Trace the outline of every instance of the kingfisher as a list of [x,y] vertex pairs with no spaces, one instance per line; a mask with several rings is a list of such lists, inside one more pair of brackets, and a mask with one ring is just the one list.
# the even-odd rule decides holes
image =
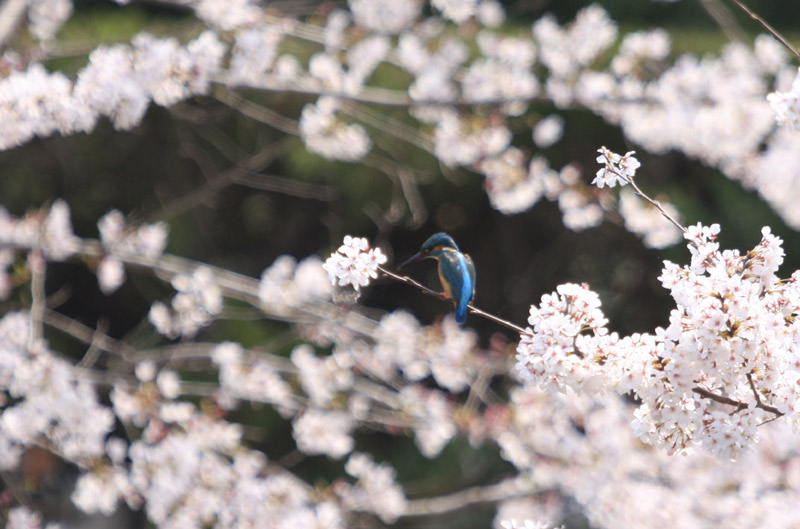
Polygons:
[[462,253],[453,239],[447,233],[441,232],[435,234],[426,240],[422,245],[419,252],[401,264],[400,268],[418,260],[426,258],[433,258],[438,260],[438,273],[444,291],[443,298],[450,298],[456,305],[455,318],[457,323],[462,324],[466,321],[468,305],[475,294],[476,276],[473,262],[469,255]]

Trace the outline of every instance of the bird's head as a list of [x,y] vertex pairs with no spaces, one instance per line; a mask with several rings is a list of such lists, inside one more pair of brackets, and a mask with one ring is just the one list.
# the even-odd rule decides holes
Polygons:
[[419,252],[400,265],[401,268],[417,260],[430,257],[435,258],[439,256],[445,249],[450,249],[458,251],[458,247],[454,240],[447,234],[443,232],[435,234],[426,240],[422,245]]

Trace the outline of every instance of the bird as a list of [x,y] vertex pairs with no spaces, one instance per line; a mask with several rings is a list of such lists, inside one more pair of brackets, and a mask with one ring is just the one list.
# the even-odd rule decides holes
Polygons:
[[444,290],[443,299],[449,298],[456,304],[455,321],[462,325],[466,320],[468,305],[475,295],[476,276],[475,267],[470,256],[461,252],[452,237],[443,232],[432,235],[423,243],[418,253],[401,264],[400,269],[420,259],[429,258],[437,259],[439,277]]

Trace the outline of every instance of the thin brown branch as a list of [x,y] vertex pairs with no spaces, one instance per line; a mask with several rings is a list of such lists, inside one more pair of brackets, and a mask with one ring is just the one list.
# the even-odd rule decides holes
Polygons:
[[[394,273],[382,267],[377,267],[383,274],[391,278],[415,287],[427,294],[441,299],[443,295],[406,276]],[[471,312],[508,328],[522,335],[529,333],[525,329],[517,325],[480,309],[469,303],[468,307]]]
[[[736,411],[742,411],[750,406],[746,403],[721,395],[719,395],[703,388],[697,387],[693,387],[692,391],[704,397],[719,403],[729,405],[736,407]],[[772,413],[777,417],[785,415],[775,407],[770,405],[764,404],[763,402],[757,401],[756,407],[768,412]]]
[[657,200],[651,198],[640,189],[632,177],[624,177],[627,182],[632,186],[638,196],[645,200],[658,209],[661,214],[669,221],[684,233],[686,233],[687,229],[669,214]]
[[747,379],[751,389],[758,404],[762,404],[761,398],[759,393],[755,385],[752,375],[752,373],[748,373],[747,375]]
[[731,0],[734,4],[747,14],[752,19],[758,23],[790,51],[796,57],[800,59],[800,52],[791,45],[782,35],[763,19],[738,0]]

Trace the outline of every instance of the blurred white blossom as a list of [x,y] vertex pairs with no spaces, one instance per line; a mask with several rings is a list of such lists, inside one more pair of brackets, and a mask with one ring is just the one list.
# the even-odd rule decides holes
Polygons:
[[290,314],[293,310],[300,309],[304,304],[323,299],[329,299],[333,291],[332,285],[321,260],[315,256],[307,257],[299,263],[291,256],[285,255],[277,258],[270,267],[266,268],[262,273],[258,294],[262,309],[280,315]]
[[345,411],[332,411],[310,408],[293,421],[293,434],[299,450],[307,454],[324,454],[334,459],[340,459],[354,449],[354,441],[351,433],[355,426],[355,420]]
[[348,0],[348,4],[353,14],[356,24],[376,32],[394,34],[400,33],[413,23],[420,15],[422,6],[419,0]]
[[[371,149],[371,141],[364,128],[357,124],[347,124],[339,120],[336,115],[338,104],[336,99],[331,97],[320,97],[316,104],[309,104],[305,105],[301,114],[299,126],[301,136],[306,146],[310,151],[329,159],[349,161],[356,161],[362,159]],[[340,85],[337,90],[341,89]]]
[[532,132],[532,136],[535,144],[541,148],[546,148],[551,146],[558,142],[563,137],[564,119],[554,113],[542,119],[537,123]]
[[57,523],[48,523],[44,525],[40,514],[35,512],[24,506],[20,506],[9,509],[6,522],[6,529],[61,529],[63,526]]
[[73,8],[71,0],[36,0],[31,2],[28,11],[28,17],[30,21],[30,31],[38,40],[47,40],[52,39],[72,14]]
[[171,309],[161,302],[154,302],[148,316],[149,320],[160,333],[171,338],[176,338],[181,336],[192,337],[203,327],[207,326],[222,310],[223,302],[222,293],[214,278],[214,274],[210,268],[202,266],[197,268],[191,276],[179,274],[174,276],[171,282],[177,292],[171,302]]
[[355,485],[349,486],[341,485],[337,491],[342,498],[343,503],[353,510],[375,513],[385,523],[392,523],[403,514],[406,508],[406,500],[403,490],[396,482],[396,474],[394,469],[387,463],[376,464],[368,454],[358,452],[351,455],[345,466],[345,472],[357,479]]

